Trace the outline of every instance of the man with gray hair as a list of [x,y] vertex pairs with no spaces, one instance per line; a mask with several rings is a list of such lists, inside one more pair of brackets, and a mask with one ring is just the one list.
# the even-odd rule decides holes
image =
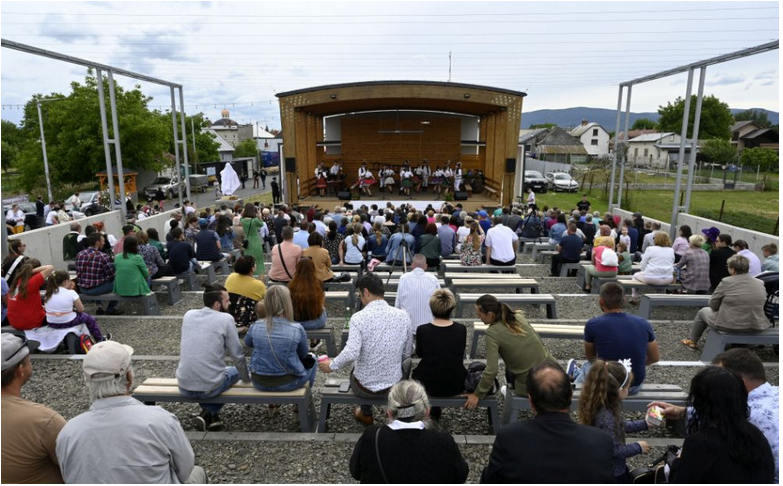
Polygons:
[[194,453],[177,417],[158,406],[147,406],[130,396],[134,374],[131,364],[132,348],[114,341],[105,341],[94,345],[83,361],[83,372],[91,400],[90,410],[70,420],[57,437],[56,451],[64,481],[68,483],[106,483],[115,484],[168,483],[173,484],[186,483],[203,484],[208,480],[202,468],[194,465]]
[[734,255],[728,259],[727,264],[729,276],[722,279],[709,299],[709,306],[701,309],[698,313],[691,327],[690,338],[681,340],[681,343],[692,350],[697,350],[697,343],[707,327],[722,330],[748,332],[765,330],[771,325],[765,314],[764,307],[766,300],[766,291],[763,281],[749,275],[749,260],[742,255]]
[[440,283],[435,275],[426,272],[428,267],[426,257],[422,254],[418,253],[413,256],[411,267],[412,271],[403,274],[399,279],[398,290],[395,301],[395,307],[406,311],[410,317],[411,323],[411,335],[415,336],[418,326],[432,322],[433,316],[429,306],[429,300],[433,293],[440,288]]

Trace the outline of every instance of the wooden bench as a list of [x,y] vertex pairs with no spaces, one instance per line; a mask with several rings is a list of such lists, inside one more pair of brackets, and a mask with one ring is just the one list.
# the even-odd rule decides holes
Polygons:
[[[376,398],[361,398],[355,395],[351,389],[344,393],[339,392],[338,387],[325,387],[319,389],[321,396],[320,409],[318,425],[318,432],[325,432],[327,428],[327,422],[333,404],[368,405],[387,406],[387,397],[383,396]],[[499,432],[500,422],[497,396],[488,396],[480,400],[478,406],[487,409],[489,422],[495,435]],[[465,397],[459,396],[441,398],[428,396],[430,407],[441,407],[462,408],[465,403]]]
[[149,294],[131,297],[122,296],[112,293],[97,295],[90,295],[83,293],[79,294],[80,299],[84,302],[107,302],[114,301],[140,303],[142,307],[142,314],[152,316],[161,314],[158,306],[156,294],[154,292],[150,292]]
[[466,266],[459,264],[447,263],[440,265],[444,270],[444,274],[448,272],[460,272],[497,273],[518,273],[518,269],[516,265],[503,266],[489,265]]
[[315,432],[316,416],[311,390],[308,383],[302,388],[287,392],[264,392],[254,389],[251,383],[238,382],[218,396],[207,399],[195,399],[182,396],[179,391],[176,378],[149,378],[134,390],[132,396],[148,405],[153,405],[157,402],[212,403],[263,404],[292,404],[297,405],[301,432]]
[[540,290],[538,282],[534,279],[522,279],[521,277],[512,279],[479,279],[475,278],[463,279],[453,279],[450,284],[455,294],[468,289],[474,289],[478,288],[491,290],[512,289],[518,294],[524,292],[524,289],[530,289],[532,294],[538,294]]
[[710,295],[672,294],[647,294],[642,296],[637,314],[639,316],[649,320],[652,314],[653,307],[696,307],[701,308],[709,305]]
[[[530,323],[534,330],[543,338],[584,339],[584,327],[577,325],[564,325],[540,323]],[[485,335],[489,326],[480,321],[472,323],[474,331],[471,341],[471,347],[469,357],[475,359],[480,337]]]
[[485,192],[491,197],[497,197],[499,193],[498,190],[495,189],[490,187],[485,184],[484,189]]
[[740,333],[725,331],[709,328],[705,345],[702,352],[701,359],[704,362],[711,362],[714,357],[723,352],[727,344],[741,344],[752,345],[773,346],[779,344],[779,328],[775,327],[761,331]]
[[161,285],[165,286],[167,290],[168,300],[170,305],[174,305],[182,300],[182,294],[178,278],[176,277],[166,276],[151,280],[151,285]]
[[659,292],[664,292],[667,290],[679,290],[683,287],[679,284],[653,285],[643,282],[637,280],[633,280],[632,276],[619,276],[617,277],[595,277],[591,287],[591,293],[598,294],[600,290],[601,285],[609,281],[613,281],[621,285],[627,294],[632,289]]
[[[676,385],[663,385],[649,384],[645,383],[641,391],[635,395],[629,396],[623,401],[623,410],[628,411],[643,412],[647,410],[648,404],[654,401],[662,401],[677,405],[684,406],[687,399],[687,393]],[[522,397],[514,394],[513,386],[509,386],[504,397],[504,408],[503,415],[501,420],[504,425],[516,421],[520,410],[525,410],[530,409],[530,405],[528,397]],[[572,406],[577,406],[581,390],[578,386],[572,395]]]
[[[556,304],[556,299],[550,294],[503,294],[499,300],[504,303],[509,304],[530,304],[545,305],[548,319],[557,319]],[[456,313],[456,317],[462,317],[463,313],[463,307],[467,304],[475,304],[480,297],[485,294],[473,293],[470,294],[464,293],[457,295],[458,299]]]

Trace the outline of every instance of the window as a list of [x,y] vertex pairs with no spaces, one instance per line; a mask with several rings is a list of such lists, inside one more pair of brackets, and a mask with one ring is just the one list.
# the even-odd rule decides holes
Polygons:
[[638,147],[634,149],[634,156],[637,157],[638,157],[639,153],[639,149]]
[[647,148],[645,148],[644,151],[644,157],[647,157],[648,155],[648,153],[649,149]]
[[598,144],[598,139],[592,139],[591,141],[591,145],[593,146],[597,146]]
[[598,136],[598,130],[596,127],[594,130],[593,128],[593,132],[592,135],[594,136]]

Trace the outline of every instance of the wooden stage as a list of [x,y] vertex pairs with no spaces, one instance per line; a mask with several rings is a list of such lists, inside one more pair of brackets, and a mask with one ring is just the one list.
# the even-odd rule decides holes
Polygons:
[[[378,191],[376,186],[372,196],[363,195],[360,199],[353,199],[349,201],[341,200],[333,196],[328,195],[324,197],[314,196],[300,198],[298,203],[301,208],[311,205],[327,209],[332,213],[336,205],[343,206],[347,201],[357,208],[363,204],[369,207],[374,203],[380,208],[386,206],[387,202],[391,202],[396,208],[402,203],[412,205],[423,210],[429,203],[437,211],[445,201],[431,192],[413,193],[410,199],[395,192],[391,193]],[[499,205],[498,201],[483,194],[474,194],[466,200],[449,202],[454,205],[461,203],[465,211],[474,211],[487,208],[497,208]]]

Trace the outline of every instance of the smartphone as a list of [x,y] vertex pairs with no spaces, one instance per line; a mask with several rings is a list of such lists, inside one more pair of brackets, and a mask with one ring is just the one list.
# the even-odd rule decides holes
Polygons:
[[335,378],[330,378],[326,380],[325,386],[328,387],[339,387],[342,382],[342,380]]
[[343,381],[339,386],[338,391],[341,393],[346,393],[349,391],[350,387],[350,382],[348,381]]

